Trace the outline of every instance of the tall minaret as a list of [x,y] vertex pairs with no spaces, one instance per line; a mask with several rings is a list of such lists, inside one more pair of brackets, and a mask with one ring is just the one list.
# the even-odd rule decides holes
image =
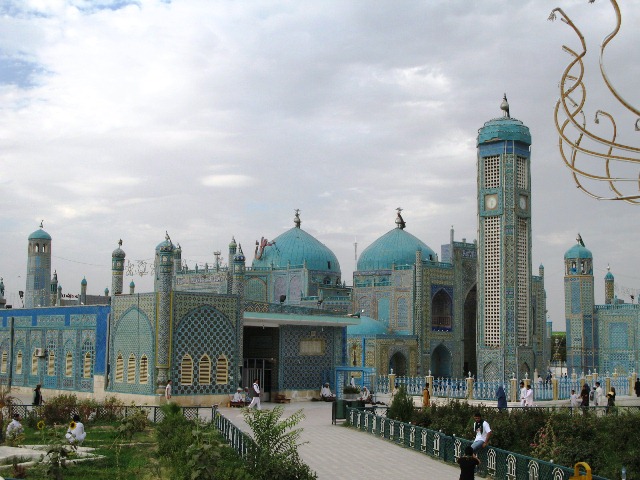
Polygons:
[[112,296],[119,295],[123,293],[123,278],[124,266],[126,254],[121,248],[123,241],[120,239],[118,243],[118,247],[112,252],[112,283],[111,292]]
[[522,122],[510,117],[509,106],[505,94],[501,107],[504,116],[489,121],[479,130],[477,142],[478,152],[477,162],[478,212],[478,276],[477,349],[478,376],[482,379],[503,381],[515,374],[519,377],[527,372],[531,375],[535,367],[531,311],[531,217],[530,152],[531,138],[529,130]]
[[232,267],[232,284],[231,293],[237,295],[244,295],[245,257],[243,253],[241,245],[238,246],[238,252],[233,256]]
[[40,229],[32,233],[28,238],[28,257],[27,278],[24,303],[26,308],[42,306],[50,306],[51,302],[51,289],[50,285],[51,277],[51,236],[43,230],[43,222],[41,222]]
[[156,247],[157,262],[156,271],[156,291],[158,307],[157,312],[156,351],[157,393],[162,393],[171,374],[170,343],[172,323],[171,301],[172,291],[173,269],[174,264],[173,260],[174,246],[167,232],[164,243],[163,242]]
[[567,366],[569,370],[578,374],[592,370],[598,365],[597,352],[598,339],[597,322],[594,313],[594,291],[593,258],[592,254],[585,246],[580,235],[578,234],[576,244],[564,254],[565,272],[564,281],[567,357]]
[[228,248],[228,260],[229,264],[226,275],[227,279],[227,293],[231,295],[233,288],[233,275],[232,277],[233,264],[232,263],[237,251],[237,244],[233,236]]

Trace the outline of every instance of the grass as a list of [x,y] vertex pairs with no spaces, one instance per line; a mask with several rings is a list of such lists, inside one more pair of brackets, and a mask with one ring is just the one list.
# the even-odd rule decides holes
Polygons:
[[[64,479],[119,480],[155,480],[169,478],[165,470],[157,460],[157,445],[154,428],[148,427],[144,432],[136,433],[131,441],[120,442],[117,437],[117,424],[87,427],[87,437],[82,446],[86,447],[95,448],[94,454],[105,457],[100,459],[69,464],[64,473]],[[26,429],[24,445],[43,445],[43,433],[37,430]],[[48,478],[43,465],[27,467],[27,479],[44,480]],[[66,428],[58,427],[57,436],[63,436]],[[6,469],[3,476],[12,476]],[[77,458],[73,455],[70,459]]]

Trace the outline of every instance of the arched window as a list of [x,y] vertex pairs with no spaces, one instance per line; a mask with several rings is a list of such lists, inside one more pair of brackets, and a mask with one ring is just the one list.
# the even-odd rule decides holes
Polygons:
[[47,368],[47,375],[50,376],[54,376],[56,375],[55,366],[55,350],[50,350],[49,352]]
[[228,360],[224,355],[220,355],[217,362],[216,369],[216,384],[228,384]]
[[18,351],[16,358],[16,362],[15,371],[16,375],[20,375],[22,374],[23,360],[23,356],[22,351]]
[[35,244],[34,247],[34,251],[35,253],[39,253],[39,244]]
[[124,363],[122,354],[119,352],[117,356],[116,362],[116,366],[115,381],[120,383],[124,381]]
[[32,356],[31,373],[31,375],[36,376],[34,375],[38,375],[38,358],[36,355],[35,349]]
[[444,290],[440,290],[432,297],[432,317],[431,315],[432,323],[432,330],[452,330],[452,302],[450,297]]
[[42,247],[42,253],[46,253],[46,244],[43,244]]
[[205,354],[201,358],[199,362],[198,381],[200,385],[211,385],[211,361],[209,356]]
[[86,352],[84,356],[83,367],[83,378],[90,378],[92,374],[92,357],[91,352]]
[[0,369],[0,373],[7,373],[7,366],[8,356],[6,351],[3,351],[2,353]]
[[127,370],[127,383],[135,383],[136,365],[136,359],[134,354],[131,354],[128,359]]
[[140,361],[139,383],[142,384],[147,384],[148,382],[148,359],[146,355],[142,355]]
[[73,355],[70,351],[66,353],[65,362],[65,376],[70,377],[72,376],[73,372]]
[[185,385],[193,385],[193,361],[189,354],[185,354],[182,359],[180,375],[180,384]]

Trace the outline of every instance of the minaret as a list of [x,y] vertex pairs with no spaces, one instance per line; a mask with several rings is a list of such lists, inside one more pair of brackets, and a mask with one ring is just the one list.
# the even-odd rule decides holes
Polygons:
[[232,267],[232,263],[234,258],[237,251],[237,244],[233,236],[232,239],[228,246],[228,250],[229,254],[228,257],[229,267],[226,274],[227,280],[227,292],[228,294],[232,293],[233,288]]
[[173,271],[173,259],[174,247],[168,233],[165,235],[165,241],[157,246],[156,251],[158,261],[156,269],[156,292],[158,305],[157,312],[156,353],[157,393],[162,393],[171,374],[170,353],[171,324],[172,320],[171,303]]
[[135,293],[135,284],[133,280],[132,280],[129,285],[129,294],[132,295]]
[[51,236],[43,230],[43,222],[41,222],[40,229],[32,233],[28,239],[28,255],[27,278],[24,303],[26,308],[51,305],[51,289],[50,285],[51,273]]
[[607,273],[605,276],[605,304],[612,304],[614,297],[614,286],[615,286],[613,274],[610,271],[610,267],[608,264],[607,269]]
[[118,243],[118,247],[112,252],[112,284],[111,291],[113,296],[117,295],[122,294],[123,290],[123,280],[124,266],[126,254],[121,248],[123,243],[121,238]]
[[87,287],[87,281],[85,276],[81,282],[81,290],[80,294],[79,303],[81,305],[86,305]]
[[54,270],[54,273],[52,278],[51,281],[50,287],[51,305],[56,305],[57,303],[57,298],[58,284],[59,284],[56,270]]
[[61,306],[62,298],[62,286],[59,284],[58,283],[56,299],[55,304],[57,306]]
[[487,122],[479,129],[477,142],[478,152],[477,162],[478,212],[478,316],[477,335],[478,375],[480,379],[504,381],[514,373],[520,378],[527,369],[531,375],[535,367],[531,311],[531,215],[530,154],[531,136],[528,128],[520,121],[510,117],[509,106],[505,94],[501,107],[504,116]]
[[234,255],[233,259],[232,268],[232,289],[230,293],[243,296],[244,292],[245,262],[245,257],[242,251],[241,244],[238,248],[238,252]]
[[596,351],[598,343],[597,336],[597,323],[594,313],[594,292],[593,259],[592,254],[585,246],[579,233],[576,244],[564,254],[565,271],[564,282],[567,357],[567,364],[568,370],[573,369],[578,374],[592,370],[598,365]]
[[176,274],[182,270],[181,250],[181,247],[179,243],[178,243],[175,249],[174,248],[173,259],[174,266],[173,269]]

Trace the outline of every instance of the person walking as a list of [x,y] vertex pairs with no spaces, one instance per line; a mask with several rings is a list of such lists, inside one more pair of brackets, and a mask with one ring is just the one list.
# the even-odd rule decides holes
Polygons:
[[634,387],[634,389],[637,397],[640,397],[640,378],[637,378]]
[[34,390],[34,397],[33,404],[34,406],[38,406],[42,405],[42,401],[41,386],[39,383]]
[[528,407],[533,407],[534,405],[534,398],[533,391],[530,384],[527,387],[525,397],[525,406]]
[[251,389],[249,390],[252,397],[251,403],[249,404],[249,408],[255,407],[257,410],[261,410],[260,399],[260,392],[259,379],[255,378]]
[[496,394],[497,402],[497,406],[500,411],[501,411],[507,408],[507,403],[506,394],[503,385],[500,385],[497,390]]
[[575,389],[572,389],[571,392],[570,401],[570,405],[571,409],[576,408],[580,406],[581,402],[580,396],[576,393]]
[[423,408],[428,408],[430,405],[430,400],[429,383],[426,383],[422,393],[423,393],[423,395],[422,404]]
[[589,387],[585,382],[582,389],[580,394],[581,402],[581,408],[583,409],[583,413],[587,413],[586,412],[589,406],[589,396],[590,394]]
[[523,381],[521,381],[520,384],[520,406],[525,408],[526,404],[526,396],[527,390]]
[[165,389],[165,398],[168,402],[171,399],[172,395],[172,381],[169,379],[167,382]]
[[596,382],[595,385],[596,386],[595,393],[595,405],[598,406],[603,406],[606,404],[603,390],[601,386],[600,382]]

